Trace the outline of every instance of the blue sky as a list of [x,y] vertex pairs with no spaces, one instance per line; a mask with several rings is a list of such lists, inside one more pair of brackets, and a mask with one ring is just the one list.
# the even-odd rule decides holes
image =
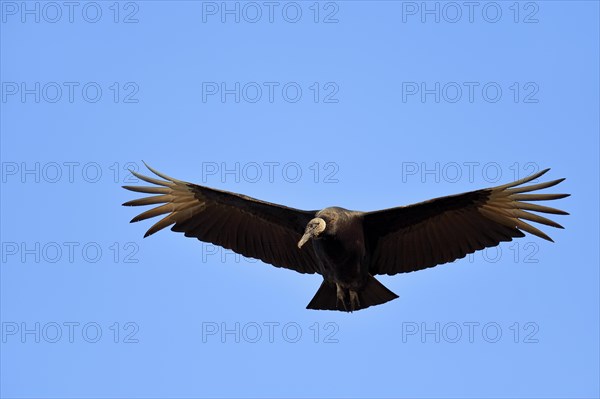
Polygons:
[[[0,35],[2,219],[0,396],[9,398],[42,397],[557,397],[587,398],[600,396],[598,230],[599,34],[597,1],[486,2],[328,2],[164,2],[160,1],[51,3],[1,1]],[[137,196],[119,187],[132,181],[127,168],[143,169],[142,160],[171,176],[304,209],[339,205],[350,209],[374,210],[505,183],[551,166],[547,179],[568,178],[554,190],[573,194],[555,205],[572,213],[557,219],[566,230],[544,229],[556,240],[554,244],[529,236],[441,267],[380,280],[401,297],[387,304],[351,314],[305,310],[322,278],[275,268],[167,231],[142,239],[150,223],[128,224],[137,211],[119,205]]]

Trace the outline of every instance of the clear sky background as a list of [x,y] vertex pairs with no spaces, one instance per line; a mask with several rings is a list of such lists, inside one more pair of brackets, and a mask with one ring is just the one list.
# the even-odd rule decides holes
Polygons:
[[[599,397],[599,258],[598,254],[599,8],[595,1],[437,3],[378,1],[236,3],[181,1],[88,2],[60,3],[1,1],[1,31],[1,292],[0,395],[7,398],[134,397]],[[299,274],[235,256],[168,230],[142,240],[151,223],[128,224],[137,210],[119,205],[138,196],[119,187],[133,181],[126,168],[144,169],[142,160],[174,177],[304,209],[338,206],[369,211],[501,184],[551,166],[547,179],[568,178],[552,192],[569,192],[573,196],[552,204],[572,213],[557,219],[566,230],[547,229],[555,244],[529,236],[450,264],[416,273],[380,278],[400,298],[384,305],[351,314],[304,309],[320,285],[320,276]]]

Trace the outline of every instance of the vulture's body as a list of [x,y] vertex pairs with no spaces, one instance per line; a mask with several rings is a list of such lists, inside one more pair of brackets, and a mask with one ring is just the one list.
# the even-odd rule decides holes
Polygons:
[[375,279],[376,274],[394,274],[419,270],[459,259],[472,252],[523,236],[525,231],[552,242],[549,236],[524,220],[561,228],[556,222],[534,213],[568,214],[561,210],[529,202],[561,199],[569,194],[540,194],[535,191],[556,185],[564,179],[526,186],[522,185],[542,176],[548,169],[518,181],[500,186],[439,198],[408,206],[369,212],[350,211],[336,206],[317,211],[304,211],[262,201],[238,194],[209,188],[175,179],[148,168],[164,181],[132,172],[137,177],[156,186],[124,186],[129,190],[156,195],[127,202],[123,205],[160,205],[135,217],[132,222],[167,214],[148,230],[146,236],[171,225],[173,231],[227,248],[248,257],[258,258],[277,267],[283,267],[302,273],[317,273],[323,276],[323,282],[307,308],[348,311],[357,310],[384,303],[398,297]]
[[324,281],[313,299],[307,307],[311,309],[344,310],[355,310],[384,303],[398,297],[375,279],[370,273],[370,262],[363,229],[363,213],[336,207],[324,209],[316,214],[316,218],[323,219],[326,225],[335,226],[331,231],[326,230],[320,234],[318,239],[312,239],[312,249],[316,255]]

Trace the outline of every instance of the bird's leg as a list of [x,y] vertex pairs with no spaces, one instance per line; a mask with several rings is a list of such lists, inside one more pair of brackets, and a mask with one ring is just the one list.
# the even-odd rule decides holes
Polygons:
[[337,291],[336,292],[336,308],[338,304],[340,300],[341,301],[344,307],[344,310],[348,311],[347,310],[345,299],[344,291],[342,287],[338,284],[336,284]]
[[356,310],[360,305],[359,297],[357,292],[352,290],[349,290],[350,304],[352,310]]

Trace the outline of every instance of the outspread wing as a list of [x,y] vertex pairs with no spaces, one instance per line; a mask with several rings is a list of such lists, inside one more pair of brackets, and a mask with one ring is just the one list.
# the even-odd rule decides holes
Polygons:
[[306,247],[299,249],[297,245],[309,220],[314,217],[315,211],[304,211],[258,200],[244,195],[213,189],[175,179],[158,172],[146,165],[149,170],[164,180],[148,177],[132,171],[134,175],[140,179],[157,186],[123,186],[128,190],[155,195],[138,199],[124,203],[124,206],[159,205],[136,216],[130,222],[135,222],[162,215],[167,214],[146,232],[145,237],[173,224],[171,231],[182,232],[188,237],[195,237],[202,241],[221,246],[248,257],[256,258],[278,267],[282,267],[302,273],[318,273],[318,267],[313,251]]
[[570,194],[541,194],[536,191],[559,184],[563,179],[526,186],[522,185],[545,174],[549,168],[529,177],[504,185],[435,199],[404,207],[399,207],[364,213],[365,234],[371,255],[371,266],[370,270],[372,274],[395,274],[420,270],[456,260],[483,248],[496,246],[503,241],[510,241],[515,237],[524,237],[524,231],[550,241],[550,237],[524,220],[559,228],[563,228],[558,223],[529,211],[563,215],[568,214],[561,210],[527,202],[560,199]]

